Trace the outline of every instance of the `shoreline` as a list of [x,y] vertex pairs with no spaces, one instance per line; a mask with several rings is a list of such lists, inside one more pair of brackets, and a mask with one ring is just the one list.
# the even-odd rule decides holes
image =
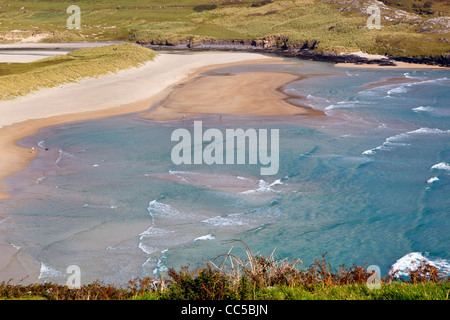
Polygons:
[[[266,63],[282,63],[283,57],[269,57],[261,53],[230,52],[220,53],[214,52],[194,53],[189,52],[181,54],[165,54],[157,56],[158,62],[152,61],[139,68],[128,70],[111,75],[88,79],[56,88],[44,89],[32,94],[9,101],[0,102],[0,145],[3,151],[0,155],[0,201],[9,198],[8,185],[1,185],[5,178],[25,169],[41,150],[36,148],[35,153],[18,143],[21,139],[38,133],[41,129],[57,125],[139,112],[144,119],[155,111],[161,110],[161,105],[156,104],[169,98],[169,102],[181,103],[169,118],[151,119],[159,121],[182,119],[184,112],[193,106],[185,104],[190,94],[189,90],[182,91],[176,86],[182,83],[189,89],[196,89],[208,85],[214,88],[217,83],[207,81],[210,75],[198,77],[201,73],[230,65]],[[268,75],[262,73],[255,86],[264,85],[259,94],[272,97],[270,108],[265,108],[265,116],[275,116],[276,107],[287,109],[281,114],[285,116],[300,115],[317,115],[317,111],[313,112],[304,108],[290,104],[283,99],[290,97],[278,90],[282,85],[299,78],[288,73],[280,73],[269,82],[265,83]],[[4,230],[0,230],[0,245],[8,248],[0,252],[1,261],[10,266],[6,273],[16,275],[15,270],[30,270],[31,259],[17,259],[17,252],[23,253],[4,240]],[[244,76],[229,80],[228,87],[223,90],[237,92],[242,88],[234,86],[241,81],[249,81]],[[239,105],[231,114],[235,115],[240,114],[249,100],[242,100]],[[198,112],[191,116],[215,114],[217,112],[207,112],[200,106],[196,106]],[[213,100],[215,94],[209,89],[206,105]],[[0,267],[0,273],[6,272],[3,263]],[[200,84],[195,84],[196,79],[204,79]],[[275,107],[271,105],[275,100],[279,102]],[[17,274],[16,280],[24,276]],[[161,62],[161,56],[168,59]],[[245,92],[241,92],[241,97],[245,96]],[[260,114],[251,112],[252,116]],[[161,112],[167,117],[167,112]],[[155,65],[160,69],[154,70]]]
[[424,64],[411,63],[395,61],[396,66],[386,65],[367,64],[355,63],[336,63],[335,66],[338,67],[344,67],[364,69],[396,69],[427,70],[449,70],[449,67],[436,66]]
[[[76,83],[64,85],[56,88],[44,89],[34,93],[12,100],[0,102],[0,147],[3,151],[0,155],[0,201],[8,199],[10,195],[11,186],[4,184],[4,180],[8,177],[27,168],[39,152],[45,152],[36,147],[33,154],[30,149],[19,144],[20,140],[37,133],[44,128],[74,122],[91,120],[145,111],[164,99],[180,81],[188,81],[203,72],[223,66],[252,61],[278,61],[282,58],[271,58],[261,54],[237,53],[208,53],[195,55],[176,55],[172,54],[160,55],[153,61],[147,63],[141,67],[97,78],[89,78]],[[1,281],[12,279],[19,282],[32,283],[38,281],[39,267],[29,254],[23,252],[3,239],[9,231],[3,228],[0,232],[0,267]],[[0,217],[8,218],[7,214],[1,212]]]
[[[323,115],[323,113],[306,106],[295,105],[286,101],[290,96],[284,93],[280,88],[288,83],[305,78],[293,74],[278,72],[246,72],[230,75],[204,75],[192,78],[180,84],[179,88],[170,93],[158,106],[141,114],[140,118],[156,121],[163,121],[178,120],[211,115],[220,115],[221,120],[223,115],[276,117],[283,116],[310,116]],[[195,100],[198,95],[202,97],[201,101]]]
[[174,86],[181,81],[186,81],[205,71],[219,67],[244,61],[253,61],[273,59],[261,54],[235,53],[208,53],[196,55],[183,55],[163,54],[141,67],[122,71],[112,75],[86,79],[56,88],[42,89],[35,93],[14,99],[0,102],[0,146],[3,151],[0,156],[1,163],[0,170],[0,201],[10,197],[4,190],[9,188],[1,183],[5,178],[26,168],[39,152],[36,148],[34,155],[30,149],[17,144],[21,139],[34,134],[47,127],[78,121],[89,120],[130,113],[145,111],[168,95]]
[[[271,36],[260,40],[223,40],[203,41],[196,43],[192,43],[189,41],[174,43],[145,43],[137,42],[137,44],[154,50],[185,51],[198,52],[215,50],[237,52],[263,53],[276,55],[282,57],[325,62],[336,64],[354,64],[357,66],[375,68],[388,68],[395,69],[399,64],[402,68],[419,69],[450,68],[450,56],[411,57],[407,56],[387,56],[368,54],[359,51],[357,52],[336,54],[334,53],[325,53],[314,51],[317,42],[310,43],[306,42],[300,47],[288,46],[283,37],[275,37]],[[280,47],[280,43],[284,43]],[[402,67],[404,65],[409,67]]]

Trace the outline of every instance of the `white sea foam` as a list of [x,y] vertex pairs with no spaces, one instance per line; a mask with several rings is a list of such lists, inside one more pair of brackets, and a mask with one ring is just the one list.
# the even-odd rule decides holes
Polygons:
[[12,226],[9,222],[8,224],[8,220],[10,220],[10,217],[7,217],[0,220],[0,230],[6,230],[12,228]]
[[87,198],[88,197],[84,196],[85,204],[82,206],[85,208],[105,208],[113,210],[117,209],[119,207],[116,205],[104,205],[90,204],[87,202]]
[[411,72],[407,72],[403,74],[405,78],[410,79],[420,79],[418,80],[422,79],[424,80],[428,78],[424,77],[419,77],[412,75],[411,74],[411,73],[414,74],[417,72],[415,71]]
[[45,178],[46,180],[46,176],[45,176],[38,178],[36,181],[37,184],[40,184]]
[[430,112],[434,110],[431,106],[425,106],[427,107],[421,106],[411,109],[416,112]]
[[140,242],[138,246],[144,253],[150,255],[158,251],[158,248],[151,246],[143,242]]
[[403,133],[393,136],[387,138],[383,144],[372,149],[367,150],[362,153],[364,155],[370,155],[376,153],[376,151],[382,150],[387,151],[399,146],[407,146],[411,144],[405,143],[404,140],[412,136],[419,135],[423,135],[446,134],[450,134],[450,130],[443,130],[435,128],[420,128],[415,130]]
[[148,207],[147,210],[152,219],[152,223],[154,223],[154,219],[159,216],[166,218],[181,218],[186,215],[169,205],[160,202],[155,199],[150,202]]
[[218,216],[204,220],[202,222],[210,225],[216,227],[221,227],[240,226],[244,226],[249,224],[242,219],[238,218],[238,216],[243,214],[236,214],[234,215],[222,216]]
[[359,76],[359,74],[357,73],[352,73],[348,71],[346,71],[346,74],[350,77]]
[[[392,95],[393,94],[402,94],[408,91],[411,87],[424,84],[439,84],[448,80],[448,78],[444,77],[445,78],[432,79],[428,79],[421,81],[419,81],[404,83],[401,85],[387,91],[388,96]],[[408,78],[412,78],[414,77],[410,77]],[[391,85],[387,86],[390,87]]]
[[171,231],[164,229],[152,226],[140,234],[140,239],[142,240],[146,238],[154,237],[156,238],[165,236],[171,232]]
[[178,175],[183,175],[194,174],[193,172],[185,171],[181,171],[169,170],[170,175],[171,174]]
[[407,85],[403,85],[399,86],[387,91],[387,94],[390,95],[395,94],[399,94],[406,93],[408,91],[408,87],[412,85],[410,84],[405,84]]
[[59,151],[59,156],[57,160],[55,162],[55,166],[56,164],[59,168],[60,167],[59,164],[63,159],[67,157],[74,158],[75,158],[75,156],[69,153],[64,151],[60,148]]
[[201,236],[194,239],[194,241],[205,240],[212,240],[216,238],[211,234],[206,234],[208,235]]
[[375,154],[375,149],[368,149],[370,150],[366,150],[361,154],[365,155],[368,155]]
[[260,193],[273,192],[279,192],[275,190],[274,191],[272,187],[276,185],[282,185],[281,179],[279,179],[270,184],[263,180],[259,180],[259,185],[257,189],[253,189],[237,193],[239,194],[243,194],[244,195]]
[[47,278],[57,277],[61,276],[65,276],[65,274],[51,267],[46,265],[42,262],[41,261],[40,273],[38,277],[38,279]]
[[441,162],[441,163],[436,164],[431,167],[431,169],[436,169],[450,171],[450,166],[449,164],[445,162]]
[[406,255],[399,259],[393,264],[389,273],[392,274],[397,270],[396,276],[407,276],[409,271],[415,271],[419,266],[422,261],[423,261],[439,269],[443,272],[448,273],[450,272],[450,262],[444,259],[436,258],[430,258],[427,253],[423,254],[420,252],[413,252]]
[[138,246],[144,253],[149,254],[149,255],[154,253],[158,251],[158,249],[154,247],[144,244],[146,243],[140,242]]
[[12,243],[9,244],[17,250],[19,250],[21,247],[22,246],[18,246]]
[[427,180],[428,185],[429,184],[432,184],[434,182],[439,181],[439,178],[437,177],[433,177]]
[[43,149],[47,148],[46,147],[45,142],[46,141],[42,140],[38,142],[38,146]]
[[175,232],[170,230],[169,230],[155,226],[155,220],[160,217],[167,221],[166,219],[175,219],[177,221],[185,216],[179,211],[167,204],[161,203],[156,199],[151,201],[150,200],[147,210],[151,218],[151,226],[145,231],[140,234],[140,241],[138,246],[144,253],[149,254],[153,254],[159,250],[155,245],[155,241],[162,239],[168,236],[169,234]]
[[140,241],[138,246],[144,253],[149,254],[153,254],[159,250],[158,248],[152,245],[153,241],[151,240],[155,240],[163,238],[167,236],[171,231],[164,229],[151,226],[150,228],[140,234]]
[[157,275],[163,272],[167,272],[168,270],[169,269],[165,266],[164,262],[166,259],[165,253],[169,250],[167,249],[161,251],[162,256],[157,260],[156,265],[153,271],[153,275]]

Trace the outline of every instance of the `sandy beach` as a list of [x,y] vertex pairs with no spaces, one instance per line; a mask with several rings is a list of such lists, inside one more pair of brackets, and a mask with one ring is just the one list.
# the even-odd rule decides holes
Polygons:
[[[144,118],[159,121],[164,121],[204,115],[216,114],[274,116],[317,115],[322,114],[307,107],[297,106],[285,101],[290,97],[278,89],[285,84],[298,79],[298,75],[279,72],[245,72],[233,75],[226,75],[207,73],[208,70],[231,64],[258,64],[285,63],[282,58],[272,57],[257,53],[233,52],[203,52],[194,54],[186,53],[161,53],[153,60],[140,67],[97,78],[92,78],[54,88],[46,89],[12,100],[0,101],[0,146],[3,151],[0,156],[0,182],[6,177],[25,168],[36,155],[29,149],[16,144],[20,139],[34,134],[43,128],[59,124],[148,110],[157,103],[163,101],[160,105],[140,115]],[[6,199],[8,186],[0,184],[0,199]],[[55,43],[55,48],[66,50],[70,47]],[[368,67],[381,68],[376,65],[358,65],[358,67]],[[201,94],[202,100],[194,99]],[[46,44],[45,50],[52,49]],[[42,49],[40,46],[32,49]]]
[[[95,119],[130,113],[139,112],[142,118],[158,121],[166,121],[213,114],[222,115],[279,116],[310,116],[323,115],[322,111],[314,110],[307,106],[298,106],[287,102],[291,97],[280,89],[286,84],[299,79],[299,75],[283,72],[245,72],[234,74],[223,74],[213,71],[220,67],[242,65],[275,64],[290,64],[281,58],[273,57],[257,53],[231,52],[167,53],[162,52],[153,60],[140,67],[93,79],[87,79],[55,88],[39,90],[35,93],[0,103],[0,196],[0,200],[8,199],[10,186],[1,183],[7,177],[26,168],[39,152],[46,152],[40,148],[32,149],[18,145],[19,140],[37,133],[43,128],[71,122]],[[12,244],[4,241],[4,234],[8,232],[3,223],[0,227],[0,281],[11,279],[20,280],[24,274],[29,275],[27,282],[36,282],[39,272],[39,267],[33,259]],[[213,175],[201,178],[188,176],[193,184],[229,191],[228,183],[218,184]],[[235,186],[232,192],[238,192],[258,188],[259,181],[252,181],[231,177]],[[156,178],[174,181],[189,180],[184,176],[169,174],[156,176]],[[375,86],[392,82],[402,83],[405,79],[389,78],[370,85]],[[0,212],[0,223],[6,219],[4,212]],[[376,65],[360,65],[366,68],[381,68]]]
[[[77,121],[87,120],[147,110],[169,94],[173,86],[183,80],[187,81],[200,73],[219,66],[247,61],[273,63],[283,59],[269,57],[263,54],[206,52],[208,53],[182,54],[160,53],[157,58],[140,67],[93,79],[87,79],[74,83],[61,86],[57,88],[46,89],[12,100],[0,102],[0,147],[3,151],[0,155],[0,181],[13,174],[26,168],[39,152],[46,152],[37,149],[33,152],[28,148],[18,145],[18,141],[28,136],[35,134],[43,128],[55,125]],[[21,252],[11,244],[1,241],[0,259],[2,262],[0,266],[1,279],[6,280],[10,278],[21,279],[25,273],[30,275],[29,282],[36,281],[38,274],[34,274],[39,270],[39,266],[31,265],[25,256],[20,258]],[[293,79],[293,75],[281,74],[279,78],[269,83],[275,87]],[[0,200],[9,198],[7,185],[0,185]],[[283,96],[272,88],[271,100],[279,100]],[[283,102],[284,108],[288,108],[287,103]],[[0,231],[0,237],[4,231]],[[265,88],[271,87],[267,84]]]
[[[211,68],[218,65],[250,60],[281,60],[277,58],[269,58],[265,55],[248,53],[227,53],[210,52],[195,54],[174,54],[162,53],[153,61],[147,63],[141,67],[94,79],[86,79],[76,83],[69,84],[56,88],[39,90],[38,92],[12,100],[0,102],[0,147],[4,150],[1,154],[0,181],[6,177],[25,168],[36,155],[32,153],[30,149],[19,146],[16,142],[25,137],[36,133],[42,128],[59,124],[141,111],[146,110],[167,95],[171,86],[194,75],[203,67],[200,71],[205,71],[204,67]],[[0,198],[7,198],[7,193],[1,193]],[[5,190],[7,186],[1,185],[0,190]]]

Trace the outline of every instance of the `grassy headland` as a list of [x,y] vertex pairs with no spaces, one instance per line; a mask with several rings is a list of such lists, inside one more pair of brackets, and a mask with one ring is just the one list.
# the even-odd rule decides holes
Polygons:
[[231,39],[254,40],[270,37],[280,37],[285,39],[283,45],[290,46],[300,46],[306,43],[317,43],[313,50],[321,52],[344,52],[361,50],[369,53],[408,56],[434,56],[449,53],[449,23],[450,7],[447,0],[440,1],[434,0],[424,3],[411,0],[385,0],[384,4],[379,2],[381,13],[381,29],[367,29],[366,24],[368,18],[367,7],[375,2],[371,0],[354,1],[350,0],[336,1],[332,0],[242,0],[238,1],[220,0],[157,0],[117,1],[109,0],[78,3],[81,10],[81,29],[69,30],[66,25],[66,21],[70,14],[66,14],[67,3],[60,0],[53,1],[23,1],[10,4],[2,3],[0,9],[0,20],[2,24],[0,38],[3,42],[20,40],[41,36],[43,41],[53,42],[70,41],[94,41],[115,40],[138,41],[142,43],[176,43],[180,41],[196,42],[210,40],[222,40]]
[[125,43],[102,47],[75,50],[65,55],[60,55],[39,60],[27,63],[0,63],[0,99],[6,99],[29,93],[40,88],[46,88],[55,87],[65,83],[74,82],[86,77],[95,77],[125,69],[136,67],[152,59],[156,56],[155,52],[151,50],[137,45]]

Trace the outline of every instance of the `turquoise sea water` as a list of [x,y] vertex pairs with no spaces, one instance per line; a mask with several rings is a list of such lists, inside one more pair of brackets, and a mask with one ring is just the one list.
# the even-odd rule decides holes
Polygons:
[[[307,79],[292,82],[282,88],[294,102],[306,104],[327,114],[327,119],[295,117],[270,119],[251,117],[225,116],[221,120],[215,115],[202,118],[204,129],[215,128],[224,131],[228,128],[278,129],[280,138],[280,168],[275,176],[260,176],[260,165],[173,165],[170,156],[172,148],[171,134],[176,127],[192,130],[193,120],[158,123],[141,119],[135,114],[64,125],[45,129],[35,136],[22,140],[22,144],[42,149],[30,168],[9,178],[15,189],[11,198],[0,205],[2,217],[10,226],[6,241],[40,261],[40,280],[65,283],[67,266],[75,264],[80,266],[83,284],[98,279],[107,283],[122,284],[135,277],[153,276],[171,267],[178,268],[182,265],[199,266],[234,247],[233,253],[245,255],[240,244],[222,244],[226,239],[241,239],[254,251],[267,256],[275,250],[276,257],[301,258],[305,267],[325,253],[332,266],[359,264],[378,265],[384,277],[399,259],[411,253],[424,257],[444,268],[450,269],[450,70],[385,70],[340,68],[324,63],[290,60],[290,65],[244,66],[220,69],[212,73],[218,76],[247,71],[275,71],[314,75]],[[259,181],[259,186],[244,192],[232,192],[156,178],[152,175],[161,173],[180,177],[210,175]]]

